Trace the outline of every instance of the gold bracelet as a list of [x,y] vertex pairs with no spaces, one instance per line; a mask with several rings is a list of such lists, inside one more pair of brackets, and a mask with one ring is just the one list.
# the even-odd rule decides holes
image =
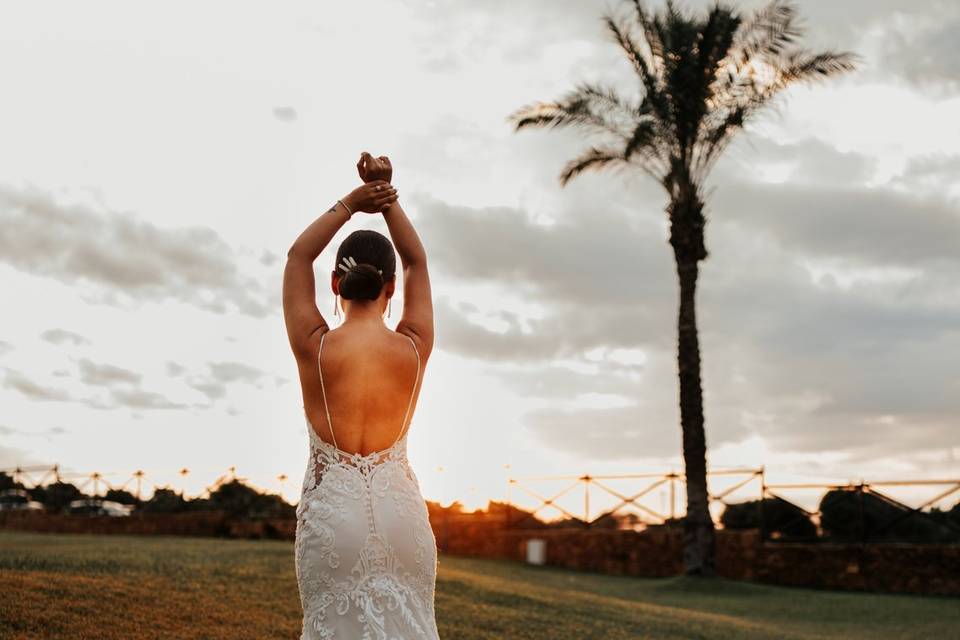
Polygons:
[[348,217],[352,217],[353,214],[353,210],[352,212],[349,207],[347,207],[343,201],[338,199],[338,203],[343,206],[343,208],[347,210],[348,214]]

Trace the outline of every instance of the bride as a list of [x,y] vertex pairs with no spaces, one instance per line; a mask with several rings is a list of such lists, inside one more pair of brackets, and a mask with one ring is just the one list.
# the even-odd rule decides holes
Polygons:
[[[363,153],[357,166],[363,184],[338,201],[301,233],[289,250],[283,284],[283,307],[288,338],[298,364],[309,443],[309,457],[297,513],[295,564],[303,615],[301,639],[374,640],[438,639],[433,605],[438,552],[418,480],[406,458],[406,438],[426,364],[433,346],[433,310],[425,252],[417,234],[398,201],[389,159]],[[396,283],[396,257],[390,240],[374,230],[355,230],[340,244],[330,279],[337,316],[337,298],[342,299],[343,321],[332,330],[316,307],[313,263],[340,228],[359,212],[382,214],[401,261],[403,276],[403,313],[394,331],[385,325]]]

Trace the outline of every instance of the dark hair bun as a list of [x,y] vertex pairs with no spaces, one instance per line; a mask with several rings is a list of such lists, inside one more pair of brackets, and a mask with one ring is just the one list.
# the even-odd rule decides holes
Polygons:
[[344,273],[339,282],[339,289],[341,297],[348,300],[361,299],[374,300],[378,298],[384,284],[384,280],[377,268],[372,265],[364,263],[359,263],[348,271]]
[[[342,298],[348,300],[376,300],[380,295],[385,283],[394,278],[396,273],[396,257],[394,249],[389,239],[377,231],[360,229],[353,232],[343,241],[338,250],[335,263],[336,272],[339,276],[339,291]],[[351,265],[349,270],[344,269],[344,265]]]

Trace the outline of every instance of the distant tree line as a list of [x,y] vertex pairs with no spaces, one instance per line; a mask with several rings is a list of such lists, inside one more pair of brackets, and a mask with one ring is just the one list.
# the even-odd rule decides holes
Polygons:
[[295,507],[278,495],[263,493],[237,479],[219,485],[205,498],[189,499],[169,488],[157,488],[149,499],[141,500],[127,490],[111,489],[101,496],[88,495],[71,483],[60,481],[30,488],[16,481],[8,474],[0,471],[0,491],[8,489],[20,489],[26,491],[31,500],[42,503],[47,511],[64,512],[72,501],[82,499],[101,499],[134,506],[136,511],[150,513],[180,513],[192,511],[224,511],[235,517],[252,519],[265,518],[295,518]]
[[916,511],[880,494],[851,487],[834,489],[827,492],[819,502],[820,524],[819,531],[808,513],[799,507],[781,498],[769,498],[728,505],[720,518],[725,529],[743,529],[762,528],[767,536],[775,539],[803,541],[816,539],[840,542],[960,542],[960,501],[947,511],[937,508],[926,511]]

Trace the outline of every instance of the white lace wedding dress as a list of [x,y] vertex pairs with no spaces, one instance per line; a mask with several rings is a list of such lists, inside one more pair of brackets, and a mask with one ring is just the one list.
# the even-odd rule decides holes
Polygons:
[[[303,613],[301,640],[406,640],[439,639],[433,606],[438,552],[417,478],[407,460],[405,427],[419,379],[420,359],[417,351],[417,376],[400,432],[391,447],[365,455],[343,451],[333,444],[323,441],[306,418],[310,453],[297,512],[295,564]],[[328,424],[330,420],[321,370],[321,385]],[[323,345],[322,335],[318,355],[318,369]]]

